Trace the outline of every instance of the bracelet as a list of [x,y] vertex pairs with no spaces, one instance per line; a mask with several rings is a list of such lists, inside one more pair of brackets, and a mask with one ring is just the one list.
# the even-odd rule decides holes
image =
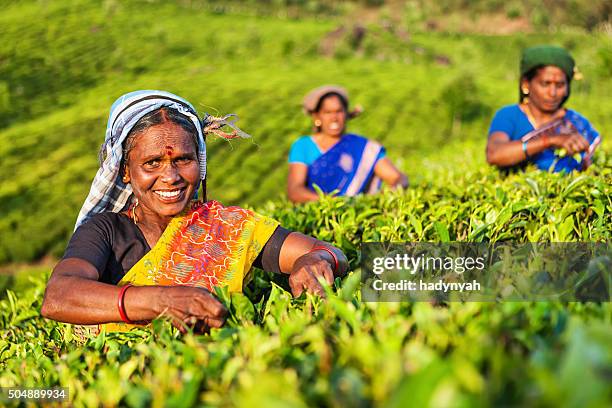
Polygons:
[[131,321],[127,316],[125,309],[124,300],[125,292],[126,292],[128,288],[132,286],[133,285],[129,283],[124,286],[121,289],[119,293],[117,307],[118,305],[118,310],[121,318],[124,323],[130,324],[134,324],[136,322]]
[[525,142],[522,142],[522,149],[525,155],[525,158],[528,159],[530,157],[527,151],[527,141],[523,141]]
[[339,266],[339,263],[336,254],[330,249],[328,247],[322,246],[315,246],[309,251],[307,252],[310,253],[319,250],[327,251],[332,257],[333,257],[335,266],[333,272],[335,276]]

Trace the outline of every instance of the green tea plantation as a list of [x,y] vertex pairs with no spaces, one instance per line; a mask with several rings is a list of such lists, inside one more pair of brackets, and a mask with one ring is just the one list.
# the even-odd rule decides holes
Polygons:
[[[581,27],[560,11],[513,33],[495,35],[439,29],[423,14],[430,2],[356,1],[339,2],[261,1],[206,2],[202,1],[0,1],[0,273],[0,387],[68,387],[70,396],[63,404],[78,407],[118,406],[141,407],[231,406],[300,407],[409,407],[535,406],[602,407],[612,406],[612,307],[609,302],[370,303],[360,300],[361,242],[609,242],[612,234],[612,159],[608,137],[612,134],[612,37],[608,26],[596,20]],[[347,253],[351,272],[329,289],[327,299],[291,296],[286,278],[256,270],[243,294],[216,293],[232,312],[225,326],[206,335],[180,334],[164,319],[154,321],[150,328],[93,336],[39,316],[42,298],[51,269],[63,252],[94,174],[110,105],[120,94],[137,89],[165,89],[190,99],[201,112],[239,114],[239,126],[253,138],[230,142],[208,137],[208,196],[224,203],[248,207],[277,219],[283,226],[333,243]],[[584,114],[602,134],[603,142],[589,170],[579,174],[551,174],[534,170],[506,175],[487,165],[484,156],[488,126],[495,111],[518,98],[518,57],[523,46],[554,43],[570,49],[584,78],[573,82],[568,106]],[[410,189],[348,199],[327,197],[316,203],[294,206],[285,197],[288,149],[296,138],[310,132],[310,120],[301,113],[301,99],[312,87],[335,82],[349,89],[352,105],[362,104],[365,113],[349,123],[348,130],[381,141],[392,161],[410,177]],[[439,15],[450,9],[467,19],[472,14],[489,13],[494,2],[482,0],[471,9],[462,2],[440,2]],[[499,19],[516,22],[535,1],[508,4]],[[363,16],[365,36],[354,36],[354,21]],[[33,406],[40,402],[9,401],[2,395],[0,405]],[[576,15],[586,11],[584,2],[576,1]],[[439,17],[437,27],[451,23]],[[551,21],[575,25],[552,26]]]

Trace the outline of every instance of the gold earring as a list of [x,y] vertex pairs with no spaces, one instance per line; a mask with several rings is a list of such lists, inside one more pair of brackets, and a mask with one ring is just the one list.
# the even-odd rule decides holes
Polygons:
[[122,181],[127,184],[129,180],[128,176],[126,175],[125,174],[122,178]]
[[132,208],[132,219],[135,225],[136,224],[137,226],[138,220],[138,219],[136,215],[135,211],[139,204],[139,201],[136,197],[134,205]]
[[529,95],[529,89],[525,88],[522,89],[523,94],[528,95]]
[[318,119],[314,121],[314,123],[316,127],[320,127],[322,124],[321,120],[318,120]]

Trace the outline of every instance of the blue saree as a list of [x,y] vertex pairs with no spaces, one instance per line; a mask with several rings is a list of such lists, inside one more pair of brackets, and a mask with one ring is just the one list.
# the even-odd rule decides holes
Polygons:
[[308,167],[307,180],[307,186],[314,191],[314,186],[317,185],[323,192],[328,194],[336,191],[339,196],[354,196],[361,193],[375,193],[380,189],[381,181],[374,174],[374,168],[384,149],[379,143],[371,141],[364,137],[352,134],[346,134],[331,148],[320,156]]
[[574,110],[568,109],[563,117],[535,129],[525,114],[518,105],[511,105],[498,110],[490,126],[489,135],[498,131],[506,133],[511,140],[519,140],[523,141],[534,140],[544,135],[549,136],[564,134],[579,133],[589,142],[590,147],[587,151],[573,156],[563,155],[560,149],[547,149],[530,157],[527,161],[534,164],[540,169],[555,172],[562,172],[580,171],[589,166],[594,152],[601,141],[601,136],[592,126],[587,119]]

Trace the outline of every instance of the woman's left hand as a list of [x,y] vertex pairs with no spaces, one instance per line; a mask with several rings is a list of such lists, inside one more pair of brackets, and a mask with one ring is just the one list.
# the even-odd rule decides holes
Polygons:
[[294,265],[289,277],[289,282],[293,295],[296,297],[300,296],[304,290],[311,293],[316,294],[325,298],[325,291],[323,285],[333,285],[334,279],[334,274],[329,261],[325,259],[319,251],[315,251],[303,255],[295,261]]
[[325,297],[324,286],[332,285],[336,276],[341,277],[347,273],[349,265],[345,254],[339,249],[327,243],[297,232],[291,232],[285,239],[280,250],[278,262],[280,271],[289,275],[289,282],[292,293],[295,297],[300,296],[305,291]]

